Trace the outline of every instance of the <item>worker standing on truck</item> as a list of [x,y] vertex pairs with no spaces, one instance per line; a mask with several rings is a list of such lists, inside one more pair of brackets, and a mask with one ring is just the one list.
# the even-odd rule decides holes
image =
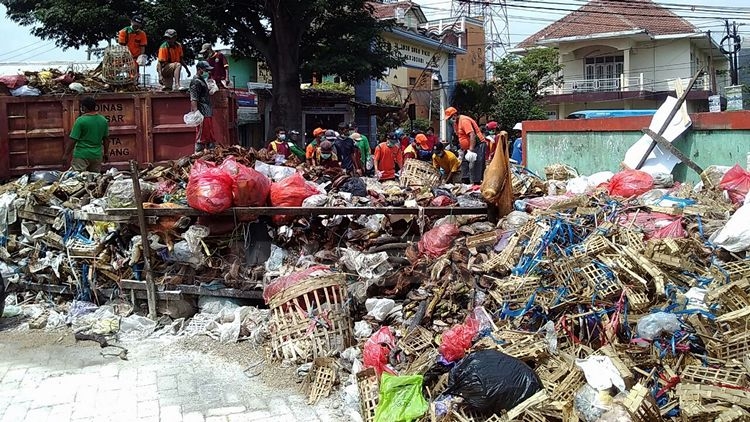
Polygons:
[[167,29],[164,34],[165,40],[161,45],[158,51],[157,73],[164,91],[169,91],[173,89],[177,89],[182,90],[180,77],[182,68],[185,68],[187,76],[191,78],[191,73],[184,62],[184,51],[181,43],[177,42],[177,32],[173,29]]
[[107,119],[96,111],[96,100],[92,97],[84,97],[80,103],[80,110],[81,114],[76,120],[69,135],[70,141],[65,146],[63,157],[63,166],[67,166],[67,161],[72,151],[72,157],[70,169],[77,172],[87,171],[92,172],[101,172],[102,163],[107,161],[106,152],[108,145],[109,129]]
[[487,147],[484,136],[481,132],[478,125],[475,120],[468,116],[460,115],[456,108],[450,107],[444,111],[445,117],[452,126],[455,133],[457,134],[462,155],[462,172],[461,176],[464,183],[481,184],[483,179],[486,161]]
[[227,60],[223,53],[214,51],[210,43],[203,43],[200,53],[204,58],[214,69],[210,72],[210,78],[214,80],[220,89],[224,89],[229,87],[229,65]]
[[202,123],[196,127],[195,150],[196,153],[202,152],[205,148],[214,149],[216,140],[213,130],[212,111],[209,89],[206,80],[212,67],[205,61],[199,61],[196,65],[196,76],[191,80],[189,88],[191,105],[191,111],[199,111],[204,117]]
[[[138,15],[131,17],[131,25],[121,29],[118,33],[118,42],[119,44],[127,47],[133,58],[136,64],[136,69],[146,63],[147,59],[145,52],[147,44],[147,34],[142,30],[143,24],[143,18]],[[138,81],[140,72],[136,71],[136,84]]]

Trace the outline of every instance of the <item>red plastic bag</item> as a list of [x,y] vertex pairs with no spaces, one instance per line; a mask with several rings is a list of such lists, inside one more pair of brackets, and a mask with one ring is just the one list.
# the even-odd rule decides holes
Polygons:
[[[296,173],[278,182],[271,184],[270,193],[270,201],[272,206],[277,207],[300,207],[305,199],[316,194],[322,193],[307,183],[300,173]],[[288,221],[287,216],[273,216],[274,223],[281,224]]]
[[365,343],[363,355],[363,360],[365,368],[374,368],[379,380],[381,375],[384,371],[394,375],[396,374],[389,365],[389,358],[390,352],[395,346],[395,338],[388,326],[382,328],[371,336]]
[[654,231],[649,238],[652,239],[679,238],[683,238],[687,237],[687,233],[683,226],[683,222],[682,218],[678,218],[667,225],[661,228]]
[[269,178],[254,169],[245,166],[237,162],[233,155],[226,158],[220,167],[232,177],[233,181],[232,188],[233,200],[234,206],[241,207],[262,207],[267,205],[270,192],[271,182]]
[[450,197],[443,195],[435,197],[431,200],[430,206],[435,207],[444,207],[449,206],[455,204],[455,201],[450,198]]
[[25,85],[29,82],[25,75],[2,75],[0,78],[0,84],[4,85],[9,89],[15,89]]
[[474,317],[468,317],[464,324],[457,325],[445,332],[442,336],[439,351],[445,360],[449,362],[454,362],[464,357],[466,350],[470,348],[473,340],[479,329],[479,323]]
[[442,255],[448,250],[455,239],[459,234],[459,230],[457,226],[453,224],[442,224],[430,230],[424,234],[418,243],[418,247],[420,254],[424,254],[432,258],[436,258]]
[[201,160],[197,160],[193,165],[190,173],[188,185],[186,191],[188,205],[193,208],[209,213],[219,213],[229,209],[232,205],[232,178],[223,170],[219,168],[214,164]]
[[653,189],[654,181],[652,176],[645,172],[637,170],[624,170],[614,175],[609,181],[608,186],[609,195],[623,197],[627,198],[641,195]]
[[719,185],[720,189],[727,191],[730,199],[734,204],[742,204],[744,201],[746,196],[750,190],[750,173],[738,165],[734,165],[723,177]]

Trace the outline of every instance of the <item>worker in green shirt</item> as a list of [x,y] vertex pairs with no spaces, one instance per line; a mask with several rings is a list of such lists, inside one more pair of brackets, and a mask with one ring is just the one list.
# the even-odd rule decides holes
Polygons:
[[101,172],[102,162],[107,162],[105,153],[108,143],[109,130],[107,119],[96,111],[96,101],[91,97],[85,97],[80,101],[81,114],[76,120],[69,135],[70,141],[66,143],[63,158],[63,167],[72,153],[71,170],[79,172],[87,171],[92,172]]
[[356,147],[360,150],[360,155],[362,163],[362,168],[365,169],[365,174],[368,174],[372,169],[372,162],[368,169],[368,161],[370,161],[371,153],[369,142],[368,138],[366,136],[356,132],[353,132],[350,136],[355,143]]

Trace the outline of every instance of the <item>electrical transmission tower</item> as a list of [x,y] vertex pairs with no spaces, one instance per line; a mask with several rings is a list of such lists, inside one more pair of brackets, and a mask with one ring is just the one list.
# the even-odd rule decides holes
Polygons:
[[492,64],[504,56],[510,47],[510,32],[507,8],[504,0],[483,1],[479,0],[452,0],[452,5],[451,12],[453,17],[459,17],[463,16],[468,17],[479,18],[484,22],[486,58],[485,69],[487,80],[492,79],[493,68]]

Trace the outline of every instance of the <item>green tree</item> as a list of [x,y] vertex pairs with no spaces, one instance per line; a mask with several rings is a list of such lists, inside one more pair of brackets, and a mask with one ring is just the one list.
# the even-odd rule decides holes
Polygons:
[[550,48],[530,49],[525,55],[507,55],[493,65],[495,78],[492,83],[496,93],[490,114],[504,130],[510,130],[515,124],[524,120],[542,120],[547,118],[542,103],[543,96],[541,92],[546,89],[562,83],[561,71],[563,67],[558,60],[558,50]]
[[479,82],[472,80],[463,80],[458,82],[452,98],[451,105],[457,108],[461,114],[465,114],[477,119],[487,116],[492,112],[492,108],[494,104],[496,91],[493,83]]
[[221,40],[230,45],[237,54],[257,56],[267,63],[273,80],[272,124],[298,128],[302,122],[300,79],[300,71],[316,71],[320,74],[338,74],[348,83],[355,84],[367,79],[381,77],[384,70],[399,66],[403,60],[397,51],[379,35],[391,27],[392,21],[379,21],[373,17],[367,0],[330,0],[218,1],[198,3],[185,0],[103,0],[0,0],[7,9],[7,16],[19,24],[32,27],[31,32],[40,38],[53,40],[62,49],[92,46],[113,38],[118,30],[127,24],[129,15],[140,13],[147,19],[146,29],[150,39],[148,53],[154,54],[166,29],[173,28],[188,48],[187,58],[191,60],[201,43]]

